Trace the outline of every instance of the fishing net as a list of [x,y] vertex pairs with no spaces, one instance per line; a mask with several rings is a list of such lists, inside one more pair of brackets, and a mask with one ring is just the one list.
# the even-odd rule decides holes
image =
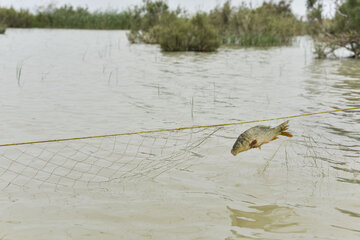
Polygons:
[[[259,173],[264,174],[279,174],[279,170],[288,175],[290,171],[292,175],[297,174],[305,178],[318,177],[324,178],[335,177],[337,181],[351,183],[359,183],[360,156],[359,153],[360,148],[358,144],[359,139],[358,132],[360,131],[359,127],[352,124],[341,124],[338,119],[335,124],[334,118],[325,118],[318,116],[315,116],[304,119],[294,119],[290,121],[290,130],[295,137],[289,139],[284,138],[278,144],[270,143],[274,146],[268,148],[268,154],[264,154],[264,165],[259,166]],[[341,115],[336,117],[341,119]]]
[[55,191],[100,188],[112,183],[138,182],[156,178],[162,174],[172,170],[182,170],[193,164],[193,160],[202,155],[196,153],[196,149],[215,133],[218,129],[205,129],[161,132],[146,134],[138,134],[78,140],[0,147],[0,191],[39,189],[50,189]]
[[[230,150],[238,134],[257,123],[238,126],[216,127],[189,129],[184,129],[180,131],[167,131],[76,140],[0,147],[0,191],[12,191],[18,189],[22,191],[37,189],[64,190],[96,189],[107,188],[112,184],[135,183],[143,181],[153,180],[172,171],[185,171],[197,162],[196,160],[205,156],[207,160],[211,158],[220,158],[235,159],[230,155]],[[358,138],[356,131],[352,134],[349,129],[345,136],[340,132],[350,126],[335,128],[331,121],[317,117],[311,117],[306,120],[290,120],[290,131],[294,134],[293,138],[283,137],[264,146],[262,151],[252,150],[240,154],[235,158],[240,161],[252,161],[258,163],[258,174],[277,174],[280,168],[284,173],[295,169],[297,174],[308,174],[329,176],[338,171],[342,172],[337,180],[357,183],[360,168]],[[321,120],[322,128],[312,127],[317,120],[319,125]],[[283,121],[277,121],[265,125],[275,126]],[[217,144],[209,144],[208,140],[216,138]],[[324,131],[327,126],[330,130]],[[240,130],[234,133],[234,129]]]

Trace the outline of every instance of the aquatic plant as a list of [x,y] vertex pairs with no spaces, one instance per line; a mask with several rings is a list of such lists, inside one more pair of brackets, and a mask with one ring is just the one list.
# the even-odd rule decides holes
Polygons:
[[215,51],[220,45],[220,39],[217,31],[214,26],[209,23],[209,19],[206,13],[199,13],[190,19],[184,18],[178,18],[173,14],[169,17],[160,25],[159,38],[159,42],[162,50],[167,51],[197,51],[208,52]]
[[100,11],[91,12],[86,8],[79,7],[75,8],[67,5],[57,8],[53,5],[49,5],[49,6],[38,9],[35,14],[23,9],[19,10],[15,10],[14,8],[0,8],[0,20],[9,27],[18,28],[28,28],[32,27],[45,28],[64,28],[87,29],[129,29],[132,16],[132,14],[129,9],[121,12],[113,11],[100,12]]
[[210,24],[208,15],[205,13],[197,13],[191,20],[191,34],[190,36],[189,47],[191,51],[215,51],[219,47],[221,43],[219,34],[217,30],[214,26]]
[[127,11],[119,12],[115,11],[111,11],[103,12],[97,11],[90,13],[87,8],[77,7],[79,8],[75,8],[66,5],[59,8],[55,8],[50,5],[50,6],[42,10],[37,13],[35,18],[34,27],[61,28],[96,29],[127,29],[130,27],[130,23],[131,13]]
[[6,25],[0,24],[0,34],[4,34],[6,31]]
[[16,10],[13,8],[0,8],[0,22],[1,22],[9,27],[18,28],[23,28],[32,27],[32,24],[34,20],[34,15],[29,12],[29,10],[22,9],[18,10]]
[[279,3],[269,2],[264,2],[263,5],[257,8],[253,9],[244,4],[243,4],[238,7],[232,7],[230,1],[226,1],[222,7],[217,6],[209,15],[212,22],[221,33],[223,43],[226,44],[242,46],[274,46],[291,44],[292,37],[304,34],[304,25],[301,20],[299,20],[292,14],[290,3],[286,1],[280,1]]
[[159,42],[162,50],[167,51],[186,51],[190,50],[189,46],[190,38],[192,31],[192,25],[189,19],[176,17],[174,14],[169,14],[168,16],[164,16],[163,21],[160,28],[159,35]]
[[[131,21],[130,32],[126,35],[131,43],[145,42],[146,43],[159,43],[158,34],[160,29],[156,26],[160,23],[162,17],[163,19],[168,17],[170,13],[169,8],[165,1],[161,0],[156,0],[158,1],[153,2],[149,0],[145,0],[143,6],[135,6],[132,10],[132,16]],[[174,14],[175,12],[171,13]]]
[[145,42],[146,43],[159,43],[161,47],[164,51],[215,51],[222,44],[245,46],[274,46],[291,44],[292,37],[304,33],[304,24],[294,16],[291,10],[289,2],[281,1],[279,3],[265,2],[261,7],[254,9],[248,7],[244,4],[238,7],[232,7],[230,1],[226,1],[222,7],[217,7],[208,14],[204,13],[197,13],[191,17],[185,14],[183,10],[170,11],[167,5],[164,1],[160,0],[153,2],[149,0],[144,0],[144,6],[135,8],[131,25],[131,30],[128,36],[129,41],[133,43]]

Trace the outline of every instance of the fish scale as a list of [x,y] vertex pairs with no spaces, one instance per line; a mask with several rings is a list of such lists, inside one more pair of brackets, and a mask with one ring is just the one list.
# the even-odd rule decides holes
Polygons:
[[277,136],[281,135],[289,137],[292,137],[292,134],[285,131],[288,129],[288,125],[289,121],[285,121],[285,122],[273,128],[268,126],[259,125],[251,128],[242,133],[237,139],[232,148],[231,152],[235,157],[239,153],[248,150],[252,148],[257,148],[261,149],[262,145],[279,138]]

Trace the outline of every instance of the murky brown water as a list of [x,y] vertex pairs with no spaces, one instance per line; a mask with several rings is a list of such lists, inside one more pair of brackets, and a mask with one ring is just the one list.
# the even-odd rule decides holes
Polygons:
[[[0,148],[0,239],[239,239],[360,239],[360,110],[292,119],[290,128],[294,138],[282,137],[258,150],[251,150],[234,157],[229,152],[238,134],[255,124],[229,126],[224,128],[112,137],[99,139]],[[216,53],[163,53],[155,45],[129,45],[123,31],[38,30],[8,29],[6,35],[0,37],[0,144],[14,142],[73,137],[259,119],[348,107],[360,106],[360,62],[350,60],[315,60],[311,52],[312,47],[310,39],[301,38],[291,47],[265,49],[221,49]],[[273,121],[265,124],[276,125],[281,121]]]

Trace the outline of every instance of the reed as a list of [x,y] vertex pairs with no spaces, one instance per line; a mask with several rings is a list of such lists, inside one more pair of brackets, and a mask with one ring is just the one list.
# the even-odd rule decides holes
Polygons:
[[158,37],[160,45],[162,50],[167,51],[189,51],[210,52],[214,51],[221,45],[220,38],[217,31],[214,26],[210,24],[207,14],[203,13],[199,13],[190,19],[185,18],[173,17],[168,18],[160,25]]
[[84,29],[129,29],[132,15],[131,10],[127,10],[120,12],[116,11],[112,11],[100,12],[102,11],[91,12],[86,8],[79,7],[77,8],[65,5],[56,9],[52,4],[44,8],[39,8],[35,14],[32,13],[25,9],[17,10],[13,8],[0,8],[0,20],[9,27],[18,28],[61,28]]
[[129,29],[130,25],[131,13],[128,11],[119,12],[115,11],[111,11],[103,12],[97,11],[92,13],[88,11],[88,9],[80,7],[76,8],[66,5],[59,8],[55,8],[49,7],[37,13],[33,25],[34,27],[51,28],[64,28],[87,29]]
[[32,14],[27,10],[23,9],[19,10],[15,10],[14,8],[0,8],[0,22],[1,22],[9,27],[16,28],[23,28],[32,27],[32,25],[34,21],[34,15]]
[[16,68],[16,73],[17,85],[20,87],[22,87],[21,81],[21,77],[23,65],[22,61],[21,63],[18,64]]
[[4,25],[0,24],[0,34],[4,34],[6,31],[6,25]]
[[209,16],[214,26],[218,28],[222,36],[223,44],[243,46],[247,47],[252,46],[264,47],[286,45],[291,44],[293,36],[302,35],[305,33],[305,28],[303,22],[297,19],[292,12],[290,3],[286,1],[280,1],[279,3],[269,2],[264,2],[263,5],[255,9],[251,8],[244,4],[237,7],[231,6],[230,1],[226,1],[222,7],[217,7],[211,11]]

